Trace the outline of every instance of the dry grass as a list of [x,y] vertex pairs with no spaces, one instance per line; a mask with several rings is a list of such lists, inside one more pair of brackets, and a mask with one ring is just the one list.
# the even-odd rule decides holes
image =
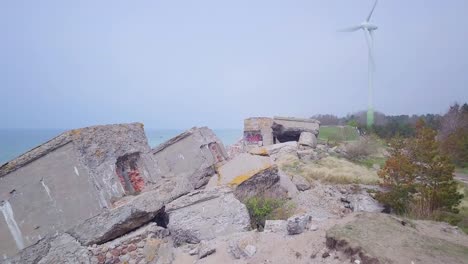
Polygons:
[[346,160],[333,157],[328,157],[315,162],[309,162],[305,163],[296,158],[288,157],[287,159],[283,159],[280,163],[282,170],[290,174],[298,174],[309,180],[319,180],[323,182],[337,184],[365,184],[374,185],[379,183],[379,178],[376,172],[363,166],[355,164]]

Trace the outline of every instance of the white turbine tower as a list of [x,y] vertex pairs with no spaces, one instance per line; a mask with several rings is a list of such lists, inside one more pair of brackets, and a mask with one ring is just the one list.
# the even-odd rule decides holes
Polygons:
[[340,30],[342,32],[352,32],[360,30],[363,30],[368,47],[368,82],[369,88],[368,101],[367,124],[368,128],[372,126],[374,122],[373,97],[373,76],[375,69],[375,64],[373,48],[374,40],[374,36],[373,32],[379,28],[370,22],[370,20],[377,4],[378,0],[376,0],[371,11],[370,12],[366,20],[359,25]]

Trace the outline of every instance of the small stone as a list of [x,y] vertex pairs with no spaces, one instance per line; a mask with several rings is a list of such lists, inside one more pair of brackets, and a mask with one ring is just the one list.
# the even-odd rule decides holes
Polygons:
[[305,214],[303,215],[298,215],[291,217],[287,220],[287,230],[289,235],[293,235],[302,233],[306,228],[309,224],[311,222],[312,218],[309,214]]
[[130,252],[131,252],[137,249],[137,246],[135,244],[131,244],[127,247],[127,251]]
[[322,254],[322,258],[326,258],[330,256],[331,255],[327,252],[326,252]]
[[318,226],[314,224],[313,224],[309,226],[309,230],[314,231],[318,230]]
[[118,257],[121,253],[122,252],[118,249],[113,249],[112,251],[111,249],[111,254],[114,256]]
[[141,241],[137,243],[137,247],[139,248],[143,248],[145,244],[145,242],[143,241]]
[[248,244],[250,245],[247,245],[244,249],[245,256],[246,254],[249,257],[253,257],[251,256],[255,255],[256,251],[256,247],[252,245]]
[[162,243],[162,240],[157,239],[149,238],[146,242],[144,249],[144,255],[147,262],[149,262],[155,259],[157,252],[159,249]]
[[112,254],[109,252],[107,252],[105,256],[106,259],[111,259],[112,258]]
[[96,258],[98,263],[104,263],[106,259],[105,255],[103,254],[98,254]]
[[101,246],[101,252],[104,253],[108,252],[109,248],[107,246],[103,246],[102,248]]
[[127,249],[125,248],[121,250],[121,254],[126,254],[127,253]]
[[190,256],[191,255],[197,255],[198,253],[198,248],[195,248],[189,251]]
[[198,258],[201,259],[216,252],[216,249],[213,244],[205,241],[201,241],[198,250]]
[[120,256],[120,261],[124,263],[129,261],[130,259],[131,258],[127,255]]
[[132,258],[136,258],[137,256],[137,251],[131,251],[133,252],[129,252],[128,255]]

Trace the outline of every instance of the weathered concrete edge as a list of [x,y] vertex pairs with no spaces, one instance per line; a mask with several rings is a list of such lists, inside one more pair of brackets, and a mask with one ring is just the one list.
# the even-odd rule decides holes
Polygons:
[[166,148],[181,140],[188,137],[193,134],[193,130],[197,127],[194,127],[189,130],[185,131],[178,135],[168,140],[154,148],[151,152],[154,154],[160,152]]
[[274,115],[273,120],[291,121],[295,121],[311,123],[316,123],[320,124],[320,121],[319,121],[315,119],[301,118],[289,117],[285,117],[275,116]]
[[71,130],[63,133],[40,145],[22,154],[16,158],[12,160],[7,162],[0,166],[0,178],[30,163],[38,159],[59,148],[73,141],[72,140],[71,136],[75,130]]

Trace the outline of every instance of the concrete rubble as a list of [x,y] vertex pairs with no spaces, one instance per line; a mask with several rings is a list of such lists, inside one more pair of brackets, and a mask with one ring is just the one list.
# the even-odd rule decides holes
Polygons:
[[250,226],[250,219],[246,206],[236,199],[230,188],[216,188],[214,189],[195,191],[177,199],[166,205],[166,212],[170,220],[167,227],[171,232],[180,234],[178,244],[194,241],[209,240],[222,235],[249,230]]
[[292,141],[298,142],[302,133],[305,132],[309,134],[304,134],[302,142],[305,142],[313,148],[316,143],[316,139],[319,133],[320,122],[314,119],[286,117],[276,117],[272,118],[264,117],[256,117],[252,118],[244,119],[244,136],[243,140],[244,146],[247,151],[252,147],[265,146]]
[[[32,245],[50,233],[63,232],[81,223],[80,232],[77,236],[85,243],[92,243],[93,239],[85,238],[85,220],[91,224],[93,217],[100,215],[95,221],[95,228],[88,230],[90,236],[100,233],[102,237],[95,239],[105,241],[151,220],[160,207],[180,196],[204,185],[215,172],[215,167],[226,161],[227,156],[222,143],[211,130],[205,127],[191,129],[152,150],[149,146],[141,123],[89,127],[67,131],[47,142],[31,150],[0,167],[0,209],[7,222],[0,222],[0,236],[13,238],[0,240],[0,256],[12,256],[22,249]],[[148,200],[151,192],[164,194],[158,202]],[[143,208],[142,204],[154,202],[155,208]],[[114,224],[122,226],[119,232],[115,232]],[[132,206],[124,205],[130,200],[134,200]],[[112,229],[112,235],[105,233]],[[143,201],[138,205],[139,200]]]
[[150,148],[147,141],[142,124],[138,123],[117,125],[97,126],[68,131],[33,149],[0,167],[0,205],[8,207],[8,213],[4,209],[4,216],[13,226],[0,221],[0,237],[10,237],[15,239],[1,239],[0,244],[0,255],[8,256],[16,253],[20,250],[33,244],[50,233],[63,231],[90,217],[97,215],[102,211],[113,207],[113,202],[127,195],[133,195],[142,191],[148,183],[156,181],[154,165],[149,154]]
[[193,128],[173,138],[151,150],[158,176],[167,180],[171,180],[177,182],[183,178],[190,183],[192,189],[197,189],[203,186],[207,183],[211,176],[215,174],[215,167],[221,164],[227,160],[227,155],[223,144],[211,130],[206,127],[200,128]]
[[[351,224],[354,230],[366,231],[368,223],[377,235],[380,229],[389,234],[406,231],[399,225],[403,220],[394,221],[379,213],[382,208],[366,191],[374,186],[340,185],[329,185],[281,170],[282,161],[292,157],[299,162],[314,161],[331,154],[338,155],[342,150],[317,143],[319,124],[316,120],[274,117],[246,119],[242,152],[229,157],[222,143],[209,128],[193,128],[152,149],[148,146],[142,124],[132,124],[91,127],[67,132],[10,162],[0,167],[0,211],[4,217],[0,219],[0,259],[0,263],[10,264],[31,263],[84,263],[96,264],[119,263],[131,264],[228,263],[318,263],[331,264],[372,261],[377,260],[383,263],[379,256],[371,255],[372,249],[365,236],[359,237],[362,241],[361,253],[352,245],[346,225]],[[246,205],[251,197],[262,197],[281,201],[281,208],[269,214],[264,222],[263,232],[253,227],[256,215]],[[444,225],[435,238],[445,241],[444,233],[451,233],[447,240],[461,250],[468,248],[468,239],[459,237],[455,229]],[[435,226],[419,220],[417,229],[409,231],[416,237]],[[462,254],[454,260],[464,263]],[[379,222],[390,224],[378,227]],[[385,260],[394,260],[387,254]],[[393,246],[403,242],[395,240]],[[440,258],[452,263],[450,258]],[[69,193],[62,191],[62,185]],[[41,172],[39,176],[31,172]],[[68,220],[78,214],[76,219]]]
[[269,157],[264,157],[256,155],[252,155],[247,153],[242,153],[223,165],[218,168],[216,177],[212,177],[209,182],[207,186],[209,187],[220,186],[236,186],[247,180],[257,173],[265,169],[272,167],[274,164]]
[[289,218],[288,217],[286,229],[289,235],[294,235],[299,234],[305,231],[308,227],[312,220],[312,216],[308,214],[304,214],[302,215],[296,215]]

